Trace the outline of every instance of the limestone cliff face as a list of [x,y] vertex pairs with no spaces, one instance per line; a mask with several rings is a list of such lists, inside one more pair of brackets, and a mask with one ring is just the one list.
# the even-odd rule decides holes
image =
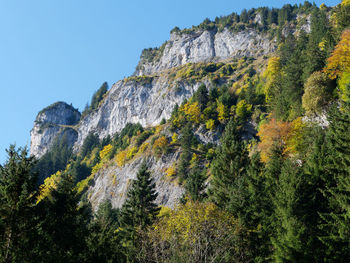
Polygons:
[[[172,69],[188,63],[215,61],[222,61],[243,56],[259,56],[273,52],[276,46],[274,41],[269,40],[268,35],[249,29],[235,34],[225,28],[222,32],[212,31],[198,31],[184,34],[176,33],[171,34],[171,38],[163,47],[157,58],[152,61],[142,58],[133,77],[116,82],[107,93],[97,109],[90,113],[80,120],[80,113],[70,106],[64,103],[57,103],[45,109],[38,114],[32,132],[31,153],[40,158],[50,147],[62,130],[68,128],[70,133],[69,137],[75,153],[78,153],[85,139],[90,132],[96,133],[101,139],[121,131],[127,123],[140,123],[144,128],[158,125],[162,119],[169,119],[175,105],[180,105],[185,99],[189,99],[203,82],[210,87],[210,82],[204,79],[195,83],[185,81],[170,79]],[[125,200],[127,189],[132,179],[134,179],[141,163],[145,158],[156,184],[158,195],[157,203],[172,207],[182,195],[184,190],[165,176],[165,170],[173,163],[179,160],[180,150],[157,158],[151,155],[139,156],[121,167],[113,164],[100,170],[95,174],[93,183],[87,191],[87,197],[95,210],[104,199],[110,199],[114,207],[120,207]],[[194,132],[198,139],[204,143],[218,143],[222,130],[215,133],[208,132],[201,126]]]
[[159,158],[152,156],[145,157],[140,157],[122,167],[112,166],[99,171],[95,176],[93,185],[88,189],[88,199],[95,209],[106,199],[111,200],[113,207],[121,207],[125,200],[128,188],[133,180],[136,179],[136,175],[143,161],[146,161],[149,170],[156,185],[156,190],[158,194],[156,201],[158,204],[170,207],[174,207],[177,203],[179,198],[183,195],[184,189],[165,175],[165,170],[174,162],[178,160],[180,153],[176,152]]
[[63,135],[63,132],[67,135],[68,142],[72,147],[77,138],[77,133],[70,126],[76,125],[80,119],[80,112],[71,106],[63,102],[58,102],[53,104],[39,112],[35,120],[33,129],[31,131],[31,142],[30,153],[38,158],[42,156],[47,152],[57,136]]
[[269,35],[264,33],[260,33],[250,28],[240,32],[232,32],[225,28],[222,32],[214,31],[203,31],[199,30],[191,33],[172,33],[169,40],[162,48],[158,57],[150,61],[144,57],[141,58],[134,75],[150,75],[162,70],[180,66],[191,62],[193,63],[211,61],[219,61],[231,58],[235,58],[245,56],[254,56],[267,54],[273,52],[276,48],[275,42],[269,39]]
[[78,130],[78,139],[75,145],[75,151],[78,151],[87,135],[91,132],[97,133],[101,139],[109,135],[113,135],[121,130],[128,123],[139,123],[144,127],[148,127],[158,125],[163,118],[166,119],[170,118],[172,110],[176,104],[180,104],[186,99],[190,98],[196,89],[199,87],[200,83],[190,84],[184,82],[170,83],[165,76],[162,77],[153,77],[148,79],[147,83],[134,80],[124,81],[120,81],[113,85],[98,110],[88,115],[79,123]]

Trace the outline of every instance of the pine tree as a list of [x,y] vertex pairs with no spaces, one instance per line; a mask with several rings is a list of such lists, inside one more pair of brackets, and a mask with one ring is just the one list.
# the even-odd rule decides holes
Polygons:
[[127,250],[124,252],[128,262],[135,262],[140,250],[142,239],[141,241],[141,236],[146,230],[148,226],[152,224],[156,216],[159,212],[160,208],[156,205],[155,201],[158,195],[155,190],[155,185],[152,181],[151,175],[148,170],[145,162],[143,162],[137,174],[137,178],[133,182],[127,194],[127,198],[121,209],[121,226],[123,230],[124,240],[123,242]]
[[236,187],[240,183],[239,179],[246,174],[246,168],[249,160],[246,148],[241,138],[238,126],[232,118],[227,125],[221,139],[221,143],[216,152],[215,158],[213,161],[211,170],[213,177],[209,191],[212,199],[218,206],[224,208],[224,207],[228,208],[231,202],[234,202],[237,197],[235,195]]
[[143,162],[137,174],[137,178],[133,182],[127,194],[127,198],[122,208],[121,213],[122,225],[126,226],[137,227],[144,229],[153,222],[154,218],[159,213],[159,209],[155,202],[158,194],[157,194],[155,189],[155,185],[152,181],[151,175],[148,170],[145,162]]
[[88,258],[89,262],[125,262],[126,259],[122,253],[121,242],[121,238],[117,230],[119,226],[119,209],[113,209],[111,202],[108,200],[100,204],[97,212],[94,219],[89,226],[89,234],[87,243],[88,249]]
[[35,241],[32,239],[34,230],[36,216],[34,207],[36,202],[37,192],[36,184],[37,180],[37,176],[32,172],[35,164],[33,157],[27,157],[27,150],[20,148],[16,150],[14,145],[11,145],[7,151],[8,159],[4,166],[0,166],[0,230],[1,262],[24,262],[31,257],[31,243]]
[[185,188],[187,192],[187,193],[191,198],[194,201],[200,201],[204,198],[205,182],[207,178],[205,174],[206,170],[204,168],[204,172],[200,167],[198,161],[193,165],[193,166],[186,181]]
[[274,199],[273,200],[274,206],[275,230],[273,238],[272,236],[272,241],[274,248],[274,257],[276,262],[305,262],[304,247],[307,246],[307,242],[303,242],[305,237],[306,228],[301,217],[308,211],[303,210],[302,203],[304,201],[302,190],[302,175],[299,167],[291,160],[287,160],[284,164],[277,185]]
[[88,235],[88,231],[87,227],[91,217],[91,210],[89,206],[80,202],[80,198],[75,189],[74,180],[68,175],[62,172],[62,176],[56,189],[52,190],[51,196],[41,201],[39,204],[43,218],[38,226],[38,230],[41,235],[37,245],[39,246],[38,250],[41,254],[41,261],[54,262],[83,262],[86,257],[86,240]]
[[340,108],[336,107],[333,108],[330,115],[330,124],[328,138],[328,152],[327,171],[329,174],[327,180],[334,183],[331,184],[328,182],[325,194],[329,201],[331,212],[324,215],[326,222],[326,227],[328,235],[322,239],[327,245],[332,257],[336,262],[348,262],[350,259],[350,136],[349,132],[350,128],[350,104],[345,102],[341,104]]

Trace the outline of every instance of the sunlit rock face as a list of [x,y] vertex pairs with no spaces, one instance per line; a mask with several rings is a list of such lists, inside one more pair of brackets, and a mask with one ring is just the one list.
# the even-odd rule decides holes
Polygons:
[[57,102],[39,112],[34,122],[33,130],[32,128],[31,133],[31,142],[30,153],[38,158],[44,155],[50,148],[52,144],[57,136],[65,134],[67,141],[70,146],[73,146],[77,138],[77,132],[71,127],[75,125],[79,122],[80,118],[80,112],[72,106],[67,104],[63,102]]
[[220,61],[231,58],[236,58],[245,56],[249,57],[251,56],[267,54],[273,52],[276,48],[274,41],[271,41],[268,34],[260,33],[255,30],[251,29],[238,32],[232,32],[225,28],[222,32],[214,31],[198,31],[190,33],[172,33],[169,41],[167,41],[160,57],[151,62],[141,58],[134,75],[150,75],[162,70],[177,67],[189,63],[194,63],[212,61]]

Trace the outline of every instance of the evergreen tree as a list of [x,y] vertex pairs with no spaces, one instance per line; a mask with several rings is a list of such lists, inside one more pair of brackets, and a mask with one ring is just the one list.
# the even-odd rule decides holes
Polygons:
[[350,126],[350,104],[344,102],[340,108],[334,106],[330,115],[330,124],[328,138],[328,152],[329,154],[327,168],[328,172],[327,185],[327,189],[325,193],[330,205],[331,211],[324,215],[326,222],[326,227],[328,235],[322,239],[327,245],[333,259],[337,262],[348,262],[350,259],[350,176],[350,136],[349,132]]
[[324,46],[321,50],[320,45],[323,40],[325,45],[331,45],[332,41],[330,38],[330,31],[326,11],[315,8],[311,15],[311,30],[307,46],[305,49],[306,57],[306,62],[303,75],[301,79],[305,81],[313,72],[322,70],[325,64],[326,55],[328,50],[329,52],[330,47]]
[[192,168],[186,181],[185,188],[187,192],[187,194],[191,197],[193,201],[201,201],[204,197],[205,183],[206,179],[207,179],[205,174],[206,170],[202,171],[199,165],[198,161],[194,163],[193,168]]
[[216,155],[212,163],[212,171],[213,178],[211,182],[210,194],[213,201],[220,207],[224,208],[230,206],[230,203],[235,200],[236,196],[234,194],[236,189],[236,185],[239,181],[240,177],[245,175],[248,162],[248,156],[246,148],[241,138],[238,126],[232,118],[227,125],[221,139],[221,143],[216,152]]
[[146,163],[143,162],[137,174],[137,178],[132,183],[131,187],[128,191],[126,200],[121,209],[121,226],[124,231],[124,244],[126,244],[126,250],[125,254],[127,258],[128,262],[135,262],[140,246],[140,235],[146,230],[148,226],[152,224],[156,216],[159,212],[160,208],[156,205],[155,201],[158,195],[155,190],[155,185],[152,181],[151,175],[147,169]]
[[198,102],[201,111],[203,111],[204,110],[208,102],[208,91],[205,85],[203,84],[201,85],[200,85],[198,89],[193,96],[193,100]]
[[274,220],[275,230],[274,237],[272,237],[272,241],[274,248],[274,257],[276,262],[306,262],[304,252],[308,242],[304,242],[306,228],[301,218],[308,212],[303,209],[303,202],[308,200],[303,200],[302,183],[303,185],[302,178],[303,176],[299,167],[289,159],[284,164],[277,184],[276,191],[273,201],[275,210],[274,212],[275,222]]
[[155,190],[155,185],[152,181],[151,175],[147,169],[146,163],[143,162],[137,174],[137,178],[133,182],[127,194],[127,198],[123,206],[121,211],[122,225],[130,226],[134,227],[138,226],[144,229],[151,224],[157,214],[159,210],[158,206],[154,203],[158,195]]
[[121,242],[121,238],[117,231],[116,231],[119,226],[119,210],[113,209],[110,200],[102,202],[99,207],[94,219],[89,226],[89,234],[87,243],[88,249],[88,262],[125,262],[126,259],[122,253]]
[[91,211],[89,206],[84,204],[79,204],[80,200],[80,196],[76,192],[74,182],[70,176],[63,173],[56,190],[52,190],[51,196],[44,199],[39,204],[43,218],[38,226],[38,230],[41,235],[37,245],[39,248],[38,250],[41,254],[42,261],[51,262],[84,262],[86,259],[86,240],[88,235],[88,231],[87,227],[91,217]]
[[34,207],[36,202],[37,192],[36,184],[37,180],[37,176],[33,172],[33,168],[35,164],[33,157],[27,157],[27,150],[20,148],[16,150],[14,145],[11,145],[7,151],[8,159],[4,166],[0,166],[0,245],[1,247],[0,262],[26,262],[28,258],[32,257],[31,243],[35,241],[34,229],[36,216]]

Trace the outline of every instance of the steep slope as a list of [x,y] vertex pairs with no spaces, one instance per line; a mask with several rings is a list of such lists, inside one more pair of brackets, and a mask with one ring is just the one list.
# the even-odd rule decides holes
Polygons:
[[80,112],[76,109],[70,105],[69,105],[64,102],[57,102],[41,110],[37,116],[34,122],[34,126],[31,132],[31,142],[30,153],[35,156],[39,158],[45,154],[50,148],[56,137],[59,136],[62,131],[65,130],[67,135],[68,143],[72,147],[77,139],[77,132],[71,127],[78,123],[80,119]]
[[[173,207],[184,192],[183,185],[179,185],[176,176],[167,176],[170,168],[178,166],[184,151],[173,138],[181,135],[181,126],[188,122],[193,122],[193,131],[200,147],[190,148],[190,159],[197,160],[202,167],[209,165],[208,159],[213,153],[229,116],[233,116],[244,119],[243,139],[250,139],[255,136],[257,123],[262,119],[264,107],[261,101],[264,92],[259,88],[260,74],[266,67],[268,57],[276,51],[279,37],[285,37],[289,34],[297,35],[302,30],[310,32],[310,17],[302,11],[293,18],[282,22],[280,27],[275,21],[269,26],[264,25],[259,10],[253,12],[249,21],[236,23],[220,24],[226,18],[221,18],[216,22],[210,22],[202,26],[182,30],[176,29],[172,30],[169,40],[159,48],[143,50],[139,63],[133,76],[116,82],[99,103],[97,108],[90,111],[77,122],[69,123],[69,128],[74,130],[71,141],[79,161],[91,169],[91,173],[78,187],[95,208],[105,199],[110,199],[114,207],[120,207],[124,201],[130,180],[134,179],[138,168],[143,159],[147,160],[148,165],[156,184],[159,195],[157,200],[159,204]],[[212,94],[211,102],[196,113],[198,107],[191,98],[203,83],[206,89],[221,93],[220,97]],[[145,133],[118,138],[123,135],[123,128],[129,123],[140,124],[153,135],[141,144],[134,142]],[[180,115],[187,120],[178,126],[164,129],[152,128],[171,118],[175,107],[181,105]],[[50,144],[40,137],[37,130],[32,136],[33,154],[40,157],[38,148],[48,149]],[[81,151],[88,137],[94,133],[100,141],[88,155],[80,156]],[[163,137],[165,144],[171,144],[171,150],[158,153],[154,142]],[[45,127],[42,129],[50,142],[60,131]],[[62,123],[57,123],[55,127],[62,127]],[[118,139],[124,141],[120,147]],[[252,115],[252,120],[246,119]],[[189,100],[187,104],[182,104]]]
[[233,32],[226,28],[221,33],[216,30],[207,31],[199,30],[187,33],[177,32],[172,32],[170,36],[170,40],[163,45],[158,52],[155,57],[152,57],[152,50],[144,50],[137,68],[135,75],[150,75],[165,69],[177,67],[189,63],[193,63],[213,61],[221,61],[230,58],[237,58],[245,56],[249,57],[268,54],[274,51],[276,47],[269,39],[269,34],[265,33],[260,33],[253,29],[244,30],[239,32]]

